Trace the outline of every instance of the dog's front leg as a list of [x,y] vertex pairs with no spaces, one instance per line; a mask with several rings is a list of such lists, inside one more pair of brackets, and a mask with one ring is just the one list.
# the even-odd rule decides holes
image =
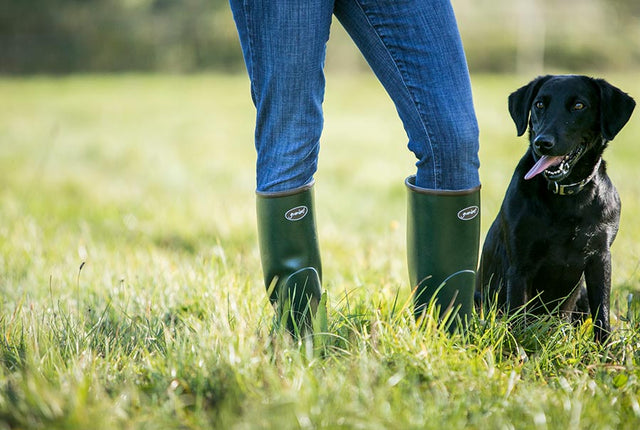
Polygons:
[[514,314],[524,308],[527,300],[527,283],[525,277],[518,276],[514,273],[509,273],[505,281],[507,290],[506,305],[508,314]]
[[516,331],[521,332],[527,325],[526,309],[527,297],[527,284],[526,279],[520,276],[516,276],[512,273],[505,281],[507,291],[506,298],[506,312],[511,318],[509,318],[509,325],[512,330],[516,329]]
[[592,318],[594,325],[594,336],[596,341],[601,342],[606,341],[610,333],[609,309],[611,281],[611,256],[609,250],[607,249],[602,252],[595,255],[588,261],[585,270],[585,278],[589,302]]

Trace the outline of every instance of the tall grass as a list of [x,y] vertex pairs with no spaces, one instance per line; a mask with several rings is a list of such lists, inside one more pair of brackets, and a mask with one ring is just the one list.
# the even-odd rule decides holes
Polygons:
[[[419,328],[411,317],[404,251],[405,205],[404,177],[413,172],[413,160],[394,108],[376,81],[367,76],[329,76],[325,106],[326,120],[316,191],[319,229],[328,302],[327,330],[300,344],[273,330],[273,315],[262,284],[255,232],[252,110],[246,78],[225,76],[97,77],[0,79],[0,428],[443,428],[636,428],[640,422],[640,294],[638,213],[640,192],[637,169],[640,126],[637,114],[605,153],[610,173],[623,199],[621,231],[613,249],[614,275],[612,318],[615,333],[606,345],[593,344],[590,322],[576,327],[553,318],[504,320],[491,309],[476,317],[465,335],[448,336],[429,318]],[[526,147],[506,113],[506,95],[525,81],[516,77],[474,76],[476,103],[482,132],[483,232],[495,216],[513,168]],[[640,85],[633,76],[616,76],[609,79],[633,95],[640,95]]]

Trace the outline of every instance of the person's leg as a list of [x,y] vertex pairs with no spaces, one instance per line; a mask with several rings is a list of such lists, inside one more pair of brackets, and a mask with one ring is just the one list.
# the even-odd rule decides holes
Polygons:
[[478,255],[480,210],[479,191],[478,128],[474,110],[466,61],[452,8],[448,0],[336,0],[335,14],[352,37],[393,100],[409,137],[409,148],[418,158],[416,175],[407,178],[408,202],[407,251],[410,281],[415,289],[414,312],[418,318],[433,298],[444,314],[446,309],[458,310],[457,316],[464,320],[471,313]]
[[279,318],[293,335],[312,329],[310,317],[316,311],[321,295],[321,264],[316,231],[313,194],[313,176],[316,171],[320,136],[323,124],[322,107],[324,92],[323,66],[333,7],[333,0],[230,0],[251,82],[251,95],[257,110],[255,136],[257,155],[256,175],[258,234],[265,285]]
[[448,0],[336,0],[335,14],[353,39],[395,103],[409,138],[409,148],[418,158],[416,180],[417,187],[440,190],[463,190],[479,186],[478,129],[473,103],[467,66],[453,10]]
[[333,0],[229,0],[238,31],[251,84],[251,94],[257,111],[255,131],[257,192],[277,192],[293,190],[311,182],[316,171],[320,137],[323,125],[322,104],[324,96],[325,83],[323,69],[333,7]]

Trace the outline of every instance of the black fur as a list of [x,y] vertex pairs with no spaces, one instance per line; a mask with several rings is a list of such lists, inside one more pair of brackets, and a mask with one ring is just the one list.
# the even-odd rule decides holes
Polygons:
[[[610,247],[617,233],[620,213],[620,198],[606,172],[604,160],[598,165],[603,150],[628,121],[635,106],[634,100],[622,91],[603,80],[581,76],[541,76],[509,95],[509,111],[520,136],[529,128],[529,148],[517,166],[499,212],[486,237],[479,266],[476,300],[481,301],[497,297],[499,308],[512,312],[526,305],[526,310],[533,313],[556,312],[576,319],[584,317],[590,313],[593,319],[596,340],[605,340],[610,333],[609,310],[611,275]],[[541,156],[558,156],[570,154],[581,144],[585,149],[565,177],[557,181],[559,185],[579,183],[594,173],[592,180],[571,195],[553,194],[554,184],[543,172],[526,181],[524,176]]]

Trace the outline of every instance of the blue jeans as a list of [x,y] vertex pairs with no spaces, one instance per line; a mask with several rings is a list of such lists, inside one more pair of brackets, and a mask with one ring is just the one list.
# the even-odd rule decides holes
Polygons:
[[251,84],[252,98],[257,110],[255,137],[257,156],[257,192],[272,192],[292,190],[311,182],[316,171],[323,120],[322,106],[325,84],[323,68],[332,15],[336,16],[355,42],[394,102],[408,136],[408,146],[417,158],[416,186],[436,190],[462,190],[479,186],[478,131],[467,65],[450,0],[230,0]]

